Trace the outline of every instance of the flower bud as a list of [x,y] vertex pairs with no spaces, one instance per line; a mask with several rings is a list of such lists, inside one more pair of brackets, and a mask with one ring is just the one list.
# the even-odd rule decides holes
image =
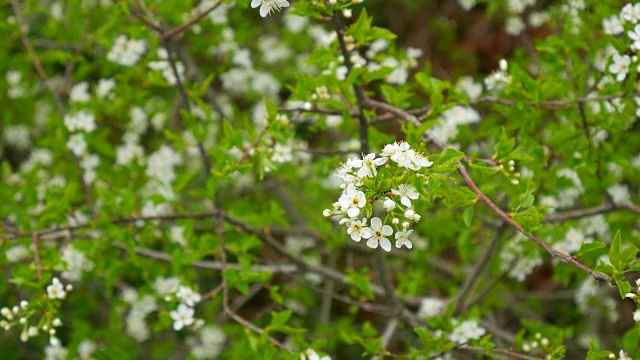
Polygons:
[[332,216],[332,212],[328,209],[324,209],[323,211],[323,215],[324,217],[328,217]]
[[19,304],[22,309],[26,308],[28,306],[28,302],[24,300],[22,300]]
[[383,206],[384,208],[387,212],[391,212],[395,207],[396,206],[394,201],[389,198],[388,198],[384,201]]
[[400,220],[397,218],[393,218],[392,221],[392,223],[396,225],[399,224]]
[[52,346],[56,347],[60,346],[60,341],[55,336],[51,336],[53,337],[50,337],[50,341],[49,341]]
[[55,318],[52,322],[52,324],[54,327],[58,327],[62,325],[62,323],[60,319],[59,318]]
[[65,286],[65,290],[68,292],[72,291],[73,289],[73,288],[72,284],[68,284]]
[[407,228],[410,226],[410,223],[405,221],[405,222],[402,223],[402,227],[406,229]]
[[37,335],[38,333],[38,328],[34,326],[30,326],[28,329],[28,333],[29,337],[33,337]]
[[499,62],[499,67],[500,71],[505,72],[508,70],[508,64],[506,60],[505,59],[501,59]]
[[352,16],[352,11],[349,9],[344,9],[343,12],[343,16],[346,18],[351,18]]
[[415,222],[419,222],[421,219],[421,215],[417,214],[415,214],[413,218],[413,219]]
[[21,317],[19,320],[19,323],[23,325],[26,324],[27,320],[25,317]]
[[406,211],[405,214],[404,214],[407,219],[413,219],[413,218],[415,214],[414,210],[412,209],[410,209]]
[[12,312],[15,314],[18,314],[20,312],[20,308],[19,306],[15,306],[12,308]]

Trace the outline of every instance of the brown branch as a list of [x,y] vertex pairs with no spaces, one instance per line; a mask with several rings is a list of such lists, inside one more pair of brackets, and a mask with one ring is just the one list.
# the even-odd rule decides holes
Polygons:
[[42,272],[42,266],[38,242],[38,238],[37,234],[34,233],[32,237],[32,245],[34,253],[34,265],[36,266],[37,274],[36,272],[37,278],[38,282],[39,281],[41,280]]
[[[544,360],[544,357],[534,357],[516,352],[512,350],[508,349],[503,349],[495,348],[491,350],[491,353],[506,355],[513,359],[534,360]],[[486,353],[486,350],[484,348],[467,345],[462,345],[456,348],[460,350],[468,351],[478,353]]]
[[27,51],[32,62],[39,76],[54,99],[60,118],[62,118],[64,114],[64,110],[61,99],[56,91],[53,87],[50,81],[46,71],[40,59],[36,53],[28,37],[27,31],[28,27],[24,22],[18,2],[18,0],[12,0],[11,3],[16,20],[19,26],[21,38],[23,45]]
[[[261,265],[256,265],[252,266],[252,271],[261,272],[278,273],[291,274],[299,271],[299,267],[291,264],[265,264]],[[216,261],[199,260],[190,263],[190,266],[201,269],[214,270],[218,270],[222,271],[228,268],[239,270],[242,267],[238,264],[232,263],[223,264],[222,262]],[[164,262],[171,263],[173,262],[173,256],[161,251],[140,247],[136,246],[133,250],[137,255]],[[128,251],[126,245],[119,243],[114,243],[113,245],[123,250]]]
[[250,147],[244,151],[242,155],[238,158],[235,164],[237,166],[239,166],[249,155],[251,151],[257,147],[259,143],[262,138],[266,133],[267,129],[269,128],[269,124],[266,124],[264,127],[254,140]]
[[622,98],[629,98],[635,95],[633,94],[615,94],[611,95],[588,97],[583,97],[571,99],[562,99],[537,101],[526,100],[518,101],[494,97],[486,97],[478,99],[474,101],[470,101],[468,105],[476,105],[486,103],[495,103],[503,105],[512,106],[521,103],[528,105],[546,108],[551,108],[564,107],[569,105],[600,101],[609,101]]
[[200,21],[219,6],[222,2],[222,0],[218,0],[218,1],[205,10],[183,24],[173,29],[166,31],[161,34],[162,39],[168,39],[175,35],[179,34]]
[[593,278],[613,284],[611,278],[607,275],[603,273],[597,272],[587,266],[584,265],[571,256],[555,249],[544,242],[534,235],[528,233],[507,214],[490,200],[478,187],[472,179],[464,166],[457,169],[473,192],[475,192],[479,199],[489,206],[499,217],[512,227],[549,253],[553,257],[557,257],[567,262],[577,268],[590,274]]

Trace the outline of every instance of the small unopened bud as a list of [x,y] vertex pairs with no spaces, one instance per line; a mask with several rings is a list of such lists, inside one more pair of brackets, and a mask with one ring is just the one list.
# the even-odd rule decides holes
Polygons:
[[20,340],[23,342],[27,342],[29,338],[29,336],[26,328],[21,332],[20,336]]
[[415,214],[414,210],[412,209],[410,209],[406,211],[404,215],[405,215],[405,217],[409,219],[413,219],[413,218]]
[[311,97],[312,100],[315,101],[318,99],[318,98],[317,94],[312,94]]
[[518,185],[519,184],[519,180],[517,179],[511,179],[511,183],[514,185]]
[[34,326],[30,326],[28,329],[28,333],[29,337],[33,337],[37,335],[38,333],[38,328]]
[[499,62],[499,67],[500,71],[505,72],[508,70],[508,64],[506,60],[505,59],[501,59]]
[[15,314],[18,314],[20,312],[20,308],[19,306],[15,306],[12,308],[12,312]]
[[399,225],[400,220],[397,218],[393,218],[392,221],[392,223],[397,225],[398,223]]
[[549,345],[549,339],[545,337],[546,338],[542,338],[541,341],[542,346],[546,346],[545,347]]
[[19,305],[20,305],[20,307],[24,309],[25,308],[28,306],[28,302],[24,300],[22,300]]
[[52,324],[54,327],[58,327],[62,325],[62,323],[60,319],[59,318],[55,318],[52,322]]
[[54,336],[51,336],[49,341],[52,346],[56,347],[60,346],[60,342],[59,339]]
[[73,290],[73,286],[72,284],[68,284],[65,286],[65,290],[68,292],[72,291]]
[[303,108],[306,110],[311,110],[312,108],[312,104],[310,102],[306,102],[303,104]]
[[389,198],[388,198],[383,202],[383,206],[384,208],[387,212],[391,212],[395,207],[396,206],[394,201]]
[[352,11],[349,9],[344,9],[343,12],[343,16],[346,18],[351,18],[352,16]]
[[402,227],[406,229],[407,228],[410,226],[410,223],[405,221],[405,222],[402,223]]
[[417,214],[415,214],[413,218],[413,219],[415,222],[419,222],[421,219],[421,215]]
[[19,319],[19,323],[23,325],[27,323],[27,319],[24,317],[22,317]]
[[530,348],[529,344],[525,343],[524,345],[523,343],[522,350],[525,352],[529,352],[531,350],[531,346]]
[[332,216],[332,212],[328,209],[324,209],[323,211],[323,215],[324,217],[328,217]]
[[14,317],[13,316],[10,309],[6,307],[5,307],[0,310],[0,314],[1,314],[10,320]]

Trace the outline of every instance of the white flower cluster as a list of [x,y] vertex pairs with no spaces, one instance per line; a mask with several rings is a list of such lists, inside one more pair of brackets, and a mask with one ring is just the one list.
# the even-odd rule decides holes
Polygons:
[[15,148],[21,150],[25,150],[29,149],[32,143],[31,138],[31,133],[29,127],[25,125],[10,125],[5,128],[2,137],[7,145]]
[[524,341],[522,345],[522,350],[526,352],[529,352],[538,348],[541,346],[545,348],[549,346],[550,342],[548,338],[547,337],[543,337],[541,333],[535,333],[534,338],[536,339],[529,341]]
[[[388,238],[395,233],[391,225],[385,224],[388,218],[396,229],[395,236],[397,249],[405,246],[411,250],[412,244],[409,238],[413,230],[409,229],[412,223],[417,222],[421,219],[420,215],[415,213],[412,201],[420,198],[416,188],[407,183],[401,183],[390,189],[369,189],[365,184],[365,179],[374,179],[378,174],[378,167],[387,164],[383,169],[394,172],[394,178],[404,178],[403,173],[410,170],[415,171],[430,167],[432,163],[423,155],[410,148],[409,144],[405,142],[388,144],[384,147],[380,158],[373,153],[366,155],[361,159],[350,158],[338,171],[337,176],[343,181],[340,187],[344,190],[338,201],[333,204],[333,210],[325,209],[322,214],[327,217],[337,215],[344,217],[338,223],[347,227],[347,233],[354,241],[358,242],[362,239],[367,239],[367,246],[374,249],[379,246],[387,252],[391,251],[391,243]],[[377,217],[371,217],[369,227],[366,216],[360,220],[360,216],[369,202],[382,201],[382,206],[387,213],[384,221]],[[370,200],[365,193],[371,193]],[[393,163],[397,166],[392,171]]]
[[544,260],[537,251],[526,251],[525,243],[526,243],[528,239],[518,232],[514,237],[510,239],[500,253],[500,257],[501,271],[507,272],[508,276],[516,280],[521,282],[525,280],[529,274],[533,272],[534,268],[542,264]]
[[427,319],[442,313],[444,309],[446,304],[442,299],[435,297],[426,297],[421,299],[420,306],[416,314],[420,319]]
[[132,66],[137,63],[146,50],[147,46],[145,40],[138,40],[130,39],[125,35],[120,35],[115,41],[107,55],[107,59],[112,62],[125,66]]
[[499,69],[491,74],[485,78],[484,82],[487,90],[490,91],[502,91],[507,85],[511,83],[511,77],[508,73],[508,62],[504,59],[499,60]]
[[331,360],[331,357],[324,355],[326,356],[320,356],[315,350],[311,349],[306,349],[300,356],[300,360]]
[[20,72],[11,70],[13,71],[9,71],[5,74],[5,78],[9,86],[7,94],[10,99],[16,99],[25,96],[27,92],[22,81],[22,75]]
[[[160,71],[167,82],[171,85],[176,85],[178,82],[172,66],[169,60],[169,55],[166,49],[160,47],[157,51],[157,55],[160,60],[156,61],[149,62],[148,66],[151,70]],[[175,66],[180,82],[184,82],[185,74],[185,68],[182,62],[176,60]]]
[[202,299],[199,293],[194,291],[190,288],[185,286],[180,286],[175,294],[175,296],[182,302],[178,305],[177,309],[170,312],[170,316],[174,321],[173,327],[175,331],[178,331],[185,327],[193,324],[195,319],[194,318],[195,310],[192,308]]
[[187,344],[190,350],[191,355],[196,359],[214,359],[221,353],[227,338],[222,329],[217,326],[206,326],[200,329],[198,339],[191,338],[187,339]]
[[[0,327],[6,331],[10,330],[14,326],[22,328],[20,340],[26,343],[29,339],[38,335],[40,330],[49,335],[49,342],[51,346],[58,347],[61,345],[60,340],[56,337],[57,332],[55,328],[62,326],[62,322],[59,318],[55,317],[55,312],[49,312],[42,318],[36,321],[37,325],[29,325],[29,318],[34,315],[40,313],[32,308],[28,301],[22,299],[19,304],[12,307],[3,307],[0,311],[0,315],[2,315],[2,320],[0,320]],[[65,299],[67,292],[71,292],[73,288],[70,284],[65,286],[61,283],[57,277],[53,277],[51,285],[46,287],[47,296],[50,300],[61,299]]]
[[615,36],[621,35],[625,32],[625,28],[628,29],[627,34],[628,41],[630,42],[629,50],[635,54],[628,56],[624,50],[621,54],[614,50],[611,55],[612,61],[608,71],[614,76],[616,81],[620,82],[624,80],[630,71],[632,64],[638,67],[638,56],[636,55],[640,50],[640,3],[633,4],[628,3],[622,7],[620,14],[610,16],[602,21],[602,26],[605,33]]
[[466,344],[469,340],[473,340],[480,339],[486,332],[486,330],[478,325],[478,322],[474,320],[466,320],[461,323],[457,324],[453,331],[448,335],[449,340],[456,343],[461,344]]
[[143,342],[150,338],[150,331],[146,321],[146,316],[151,313],[157,310],[157,304],[155,298],[151,295],[145,295],[140,297],[137,291],[133,289],[125,289],[122,295],[124,301],[130,304],[131,306],[130,310],[125,320],[126,332],[138,342]]
[[81,279],[83,272],[93,270],[94,264],[92,261],[86,258],[83,252],[71,246],[66,246],[62,251],[62,259],[66,262],[67,266],[66,270],[60,275],[64,278],[70,281],[77,281]]

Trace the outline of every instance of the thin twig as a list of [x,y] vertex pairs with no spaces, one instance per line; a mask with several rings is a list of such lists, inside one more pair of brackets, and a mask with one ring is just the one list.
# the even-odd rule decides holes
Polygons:
[[[261,265],[252,265],[252,271],[259,272],[280,273],[289,274],[299,272],[299,267],[292,264],[263,264]],[[222,262],[216,261],[201,260],[190,263],[190,266],[201,269],[214,270],[222,271],[229,268],[240,270],[241,266],[235,263],[228,263],[223,265]],[[138,255],[164,262],[173,263],[173,256],[161,251],[140,247],[134,247],[133,251]],[[128,251],[127,246],[124,244],[115,242],[113,245],[123,250]]]
[[222,0],[218,0],[218,1],[205,10],[183,24],[171,30],[163,32],[160,36],[164,39],[168,39],[184,31],[200,21],[219,6],[222,2]]
[[36,272],[37,278],[38,282],[39,281],[41,280],[42,272],[42,266],[38,242],[38,235],[34,233],[32,237],[32,246],[34,253],[34,264],[36,268],[37,274]]
[[470,272],[470,274],[465,281],[458,292],[454,303],[453,312],[454,316],[458,316],[466,310],[465,301],[469,296],[492,259],[498,246],[504,227],[500,226],[495,232],[490,243],[476,265]]
[[62,118],[64,114],[63,104],[59,96],[59,95],[53,87],[50,81],[46,71],[40,59],[37,55],[32,46],[27,34],[27,24],[25,24],[21,12],[20,7],[17,0],[12,0],[11,2],[16,20],[19,26],[21,38],[23,45],[27,51],[32,62],[39,76],[52,96],[56,105],[60,118]]

